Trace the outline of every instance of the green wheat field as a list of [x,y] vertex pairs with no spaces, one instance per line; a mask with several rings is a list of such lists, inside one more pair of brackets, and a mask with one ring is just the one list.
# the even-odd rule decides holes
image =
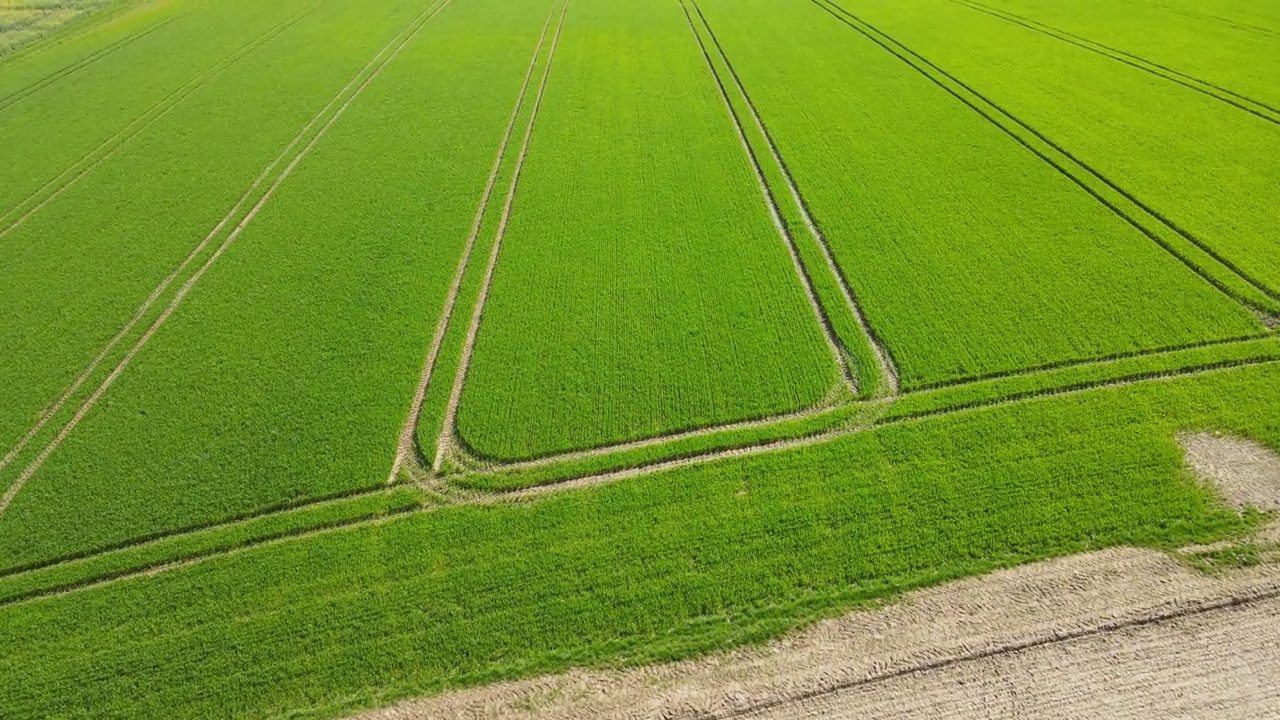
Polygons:
[[1185,470],[1177,433],[1224,430],[1280,449],[1280,3],[1248,0],[175,0],[2,2],[0,18],[0,718],[328,718],[454,688],[581,667],[612,667],[689,657],[753,642],[920,587],[1036,560],[1122,544],[1165,549],[1241,535],[1258,519],[1229,511]]

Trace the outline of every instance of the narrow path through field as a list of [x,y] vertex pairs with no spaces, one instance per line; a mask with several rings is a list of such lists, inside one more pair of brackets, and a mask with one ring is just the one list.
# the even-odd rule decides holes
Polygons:
[[[490,199],[522,106],[556,8],[557,3],[553,1],[543,26],[515,102],[478,205],[470,231],[448,292],[443,312],[438,320],[406,421],[399,437],[396,453],[388,479],[388,484],[393,483],[402,468],[418,465],[419,449],[416,443],[416,435],[425,399],[443,341],[451,320],[464,275],[466,271],[489,204]],[[414,474],[426,469],[414,467]]]
[[[616,454],[724,433],[763,428],[820,416],[838,409],[862,406],[869,408],[888,407],[883,401],[892,398],[881,398],[868,401],[858,401],[826,407],[812,408],[790,414],[657,436],[640,440],[559,454],[531,460],[483,465],[477,472],[521,471],[592,458],[601,458]],[[1128,384],[1158,379],[1165,375],[1187,376],[1249,363],[1231,363],[1200,365],[1169,373],[1132,375],[1117,379],[1060,386],[988,399],[957,406],[950,406],[900,419],[918,419],[994,405],[1010,404],[1068,391],[1079,392],[1102,387],[1109,387],[1121,382]],[[928,388],[894,397],[908,397],[939,390],[958,389],[1000,379],[1025,378],[1047,375],[1057,371],[1078,368],[1103,368],[1136,358],[1156,358],[1175,354],[1187,348],[1167,349],[1095,360],[1074,362],[980,378]],[[1200,347],[1232,347],[1243,346],[1259,341],[1255,338],[1208,343]],[[873,419],[852,429],[844,428],[844,432],[859,431],[876,425]],[[806,437],[833,437],[829,434],[817,433]]]
[[1050,389],[1005,399],[998,399],[883,421],[865,423],[845,428],[840,428],[795,438],[771,441],[644,463],[616,470],[570,478],[537,486],[502,492],[478,502],[488,502],[523,498],[593,486],[726,459],[759,455],[807,447],[882,427],[918,422],[938,417],[1016,404],[1036,399],[1074,395],[1090,391],[1220,372],[1247,366],[1280,364],[1280,360],[1268,359],[1238,362],[1224,367],[1167,372],[1156,376],[1122,379],[1066,388]]
[[[1280,494],[1273,490],[1280,480],[1258,483],[1259,475],[1280,477],[1280,457],[1255,444],[1228,438],[1224,444],[1217,437],[1200,434],[1180,438],[1188,450],[1188,465],[1210,478],[1225,478],[1226,486],[1215,480],[1228,499],[1235,498],[1236,508],[1249,504],[1264,510],[1280,509]],[[798,440],[706,455],[665,463],[652,464],[617,473],[601,474],[530,489],[501,493],[451,492],[441,495],[432,491],[420,508],[407,512],[428,512],[436,508],[458,505],[482,505],[521,500],[546,494],[659,472],[672,466],[711,461],[725,457],[773,451],[820,442],[869,430],[871,425]],[[301,503],[152,537],[0,573],[0,578],[19,577],[36,571],[137,549],[156,543],[171,541],[201,533],[234,527],[241,523],[308,508],[313,508],[387,491],[379,488]],[[57,588],[25,594],[17,602],[35,601],[51,593],[62,594],[144,574],[153,574],[171,566],[179,567],[214,558],[261,543],[253,542],[232,549],[193,556],[177,557],[120,574],[86,579],[69,588]],[[1042,394],[1038,396],[1080,393],[1099,388],[1147,383],[1168,379],[1172,376],[1160,376],[1119,381]],[[938,416],[995,405],[1013,405],[1032,399],[1024,397],[983,405],[896,420],[889,424],[923,421]],[[269,537],[269,541],[301,540],[318,533],[332,531],[330,526],[294,529],[285,537]],[[1262,531],[1261,539],[1280,544],[1280,521]],[[377,518],[372,520],[356,520],[341,526],[350,529],[385,521]],[[1179,373],[1175,377],[1188,377],[1226,370],[1230,367]],[[1247,496],[1239,495],[1238,488],[1263,488]],[[1267,360],[1250,364],[1272,364],[1280,361]]]
[[149,107],[119,130],[0,216],[0,224],[9,223],[0,230],[0,240],[10,234],[92,172],[97,167],[123,150],[131,140],[175,109],[180,103],[213,80],[241,59],[272,40],[316,10],[313,6],[270,28],[249,42],[233,51],[193,78]]
[[[127,367],[134,357],[166,322],[197,282],[234,242],[261,210],[301,161],[325,135],[351,104],[418,33],[452,1],[444,0],[425,9],[383,47],[361,70],[304,128],[294,140],[254,183],[260,183],[270,171],[335,102],[371,68],[372,70],[320,128],[303,148],[278,175],[262,196],[213,253],[179,289],[163,311],[131,348],[89,398],[82,403],[75,414],[21,473],[0,499],[0,518],[25,485]],[[222,220],[189,258],[194,257],[231,219],[236,211],[252,191],[252,187],[232,211]],[[171,282],[181,267],[164,282]]]
[[439,472],[448,453],[455,449],[457,413],[476,338],[504,237],[521,174],[547,82],[551,72],[568,7],[568,0],[564,0],[547,59],[533,103],[529,120],[523,138],[513,174],[504,203],[494,241],[468,329],[459,363],[451,390],[444,421],[432,467],[433,471]]

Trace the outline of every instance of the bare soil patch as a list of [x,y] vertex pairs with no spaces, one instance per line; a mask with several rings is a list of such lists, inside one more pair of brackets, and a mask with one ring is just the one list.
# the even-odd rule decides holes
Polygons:
[[421,718],[590,718],[869,717],[931,715],[966,717],[1048,716],[1157,717],[1267,717],[1265,708],[1276,708],[1280,654],[1280,566],[1266,565],[1208,576],[1156,551],[1120,548],[1028,565],[909,594],[902,602],[873,611],[853,612],[770,644],[691,661],[619,671],[583,671],[482,687],[414,701],[361,715],[366,720],[407,720]]
[[1229,505],[1240,510],[1250,507],[1264,511],[1280,511],[1280,456],[1268,448],[1251,440],[1226,435],[1202,433],[1180,435],[1179,441],[1185,449],[1188,466],[1203,479],[1213,484]]

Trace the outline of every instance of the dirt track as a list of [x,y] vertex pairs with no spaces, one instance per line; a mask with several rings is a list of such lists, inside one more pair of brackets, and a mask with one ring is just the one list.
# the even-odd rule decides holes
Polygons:
[[[897,604],[826,621],[769,645],[686,662],[621,671],[570,673],[478,688],[410,702],[359,716],[365,720],[406,720],[422,718],[754,718],[881,717],[1280,718],[1280,564],[1270,563],[1209,576],[1166,554],[1148,550],[1119,548],[1024,566],[913,593]],[[1280,460],[1254,444],[1199,434],[1185,438],[1191,466],[1208,473],[1230,500],[1247,488],[1255,505],[1280,507]],[[1235,485],[1243,466],[1248,488]],[[1275,524],[1262,537],[1277,536]]]

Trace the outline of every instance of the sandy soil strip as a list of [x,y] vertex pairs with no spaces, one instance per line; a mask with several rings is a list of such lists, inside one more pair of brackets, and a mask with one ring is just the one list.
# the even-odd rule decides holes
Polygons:
[[484,277],[471,319],[458,368],[452,387],[442,431],[437,444],[437,449],[433,464],[433,470],[439,472],[446,455],[453,448],[457,412],[463,386],[469,366],[480,322],[490,289],[493,275],[521,174],[547,82],[551,71],[568,7],[568,0],[564,1],[548,55],[548,59],[539,84],[505,201]]
[[776,231],[787,250],[793,265],[793,269],[800,282],[841,375],[843,383],[856,394],[858,390],[855,376],[840,346],[833,327],[814,289],[807,269],[804,265],[794,241],[784,222],[755,153],[734,110],[726,89],[715,68],[705,44],[696,29],[684,1],[680,0],[681,8],[691,32],[699,48],[747,159],[757,180],[764,202]]
[[[101,164],[121,152],[130,140],[167,115],[184,100],[247,55],[276,37],[314,11],[314,7],[299,13],[268,30],[256,38],[221,59],[211,67],[152,105],[117,132],[2,215],[0,223],[6,220],[73,173],[72,177],[0,231],[0,240],[10,234],[89,174]],[[99,157],[95,157],[108,147],[109,151]]]
[[[415,701],[358,716],[367,720],[402,720],[428,718],[726,718],[761,712],[763,717],[798,717],[814,703],[843,699],[842,690],[861,701],[857,693],[906,702],[926,697],[926,688],[916,688],[905,698],[894,689],[922,682],[930,692],[964,701],[976,688],[951,681],[945,674],[1002,663],[1017,663],[1028,654],[1058,645],[1083,644],[1153,627],[1159,634],[1165,623],[1242,604],[1276,609],[1280,590],[1280,569],[1272,566],[1236,572],[1227,577],[1208,577],[1159,552],[1121,548],[1028,565],[913,593],[899,603],[877,610],[852,612],[760,648],[740,650],[699,660],[620,671],[581,671],[472,689]],[[862,717],[886,717],[874,711]],[[987,682],[1000,678],[982,674]],[[964,713],[942,717],[971,717]]]
[[[181,287],[164,310],[95,391],[80,407],[74,416],[25,469],[0,499],[0,517],[5,512],[15,497],[45,461],[79,423],[131,362],[133,358],[150,340],[174,312],[197,282],[234,242],[271,198],[279,187],[347,109],[380,74],[383,69],[408,45],[429,22],[448,6],[451,0],[444,0],[433,9],[429,7],[417,16],[380,51],[360,73],[382,58],[373,71],[359,85],[277,177],[263,195],[217,249]],[[326,107],[330,107],[351,84],[350,82]],[[230,219],[230,214],[219,227]]]
[[784,178],[793,201],[798,209],[812,237],[822,251],[829,272],[836,278],[849,311],[858,323],[876,357],[881,372],[882,380],[886,385],[879,394],[892,396],[899,394],[899,373],[886,348],[872,330],[843,273],[836,262],[827,240],[812,217],[788,167],[783,160],[772,138],[725,51],[695,0],[690,1],[730,73],[732,80],[743,100],[754,122],[765,141],[771,156]]
[[[481,687],[409,702],[357,716],[366,720],[406,720],[420,718],[558,718],[1071,717],[1280,717],[1280,565],[1270,564],[1208,576],[1165,554],[1148,550],[1117,548],[1022,566],[907,594],[902,602],[829,620],[760,648],[748,648],[697,660],[618,671],[582,671]],[[1280,507],[1280,457],[1260,446],[1235,439],[1201,435],[1185,437],[1189,466],[1203,468],[1228,497],[1260,507]]]
[[438,320],[408,416],[400,435],[396,454],[387,480],[388,484],[395,482],[400,470],[408,464],[416,464],[416,433],[424,401],[446,331],[451,320],[464,274],[469,262],[503,161],[520,111],[556,7],[557,3],[553,0],[526,72],[484,189],[446,300],[444,311]]

